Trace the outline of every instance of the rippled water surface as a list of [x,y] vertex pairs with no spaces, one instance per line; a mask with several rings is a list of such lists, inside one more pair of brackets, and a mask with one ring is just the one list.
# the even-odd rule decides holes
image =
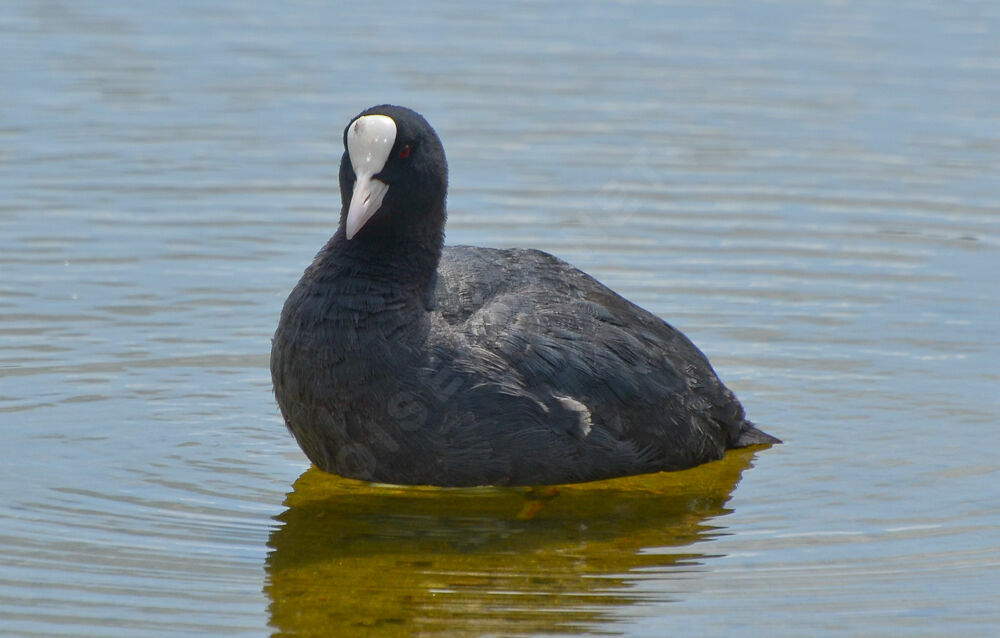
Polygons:
[[[992,2],[780,2],[512,4],[380,3],[364,10],[346,3],[0,1],[0,634],[13,636],[356,635],[997,635],[1000,582],[1000,304],[1000,4]],[[424,112],[444,139],[451,166],[449,243],[539,247],[567,259],[681,328],[704,349],[755,420],[787,443],[681,473],[543,491],[395,488],[344,481],[312,470],[282,425],[270,393],[266,354],[283,298],[336,224],[341,129],[358,110],[388,100]]]

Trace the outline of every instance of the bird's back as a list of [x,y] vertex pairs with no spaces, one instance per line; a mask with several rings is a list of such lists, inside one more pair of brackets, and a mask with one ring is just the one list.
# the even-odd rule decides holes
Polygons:
[[[509,444],[512,457],[524,440],[564,447],[564,455],[549,449],[536,452],[550,461],[547,468],[536,462],[529,472],[549,474],[551,483],[684,468],[721,457],[726,449],[738,445],[743,431],[753,431],[733,393],[721,383],[704,355],[683,335],[662,320],[621,297],[585,273],[542,251],[517,249],[503,250],[458,246],[444,249],[431,311],[433,317],[429,345],[437,369],[487,372],[494,397],[485,392],[461,395],[457,386],[448,398],[454,410],[474,417],[490,403],[521,405],[520,422],[508,418],[477,426],[490,431],[495,445]],[[520,453],[530,463],[536,448],[524,447]]]

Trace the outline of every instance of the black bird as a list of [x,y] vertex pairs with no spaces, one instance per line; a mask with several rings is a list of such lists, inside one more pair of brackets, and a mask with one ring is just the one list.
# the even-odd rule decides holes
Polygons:
[[781,442],[753,426],[733,393],[721,383],[703,353],[676,329],[560,259],[539,250],[443,247],[447,174],[445,154],[437,134],[420,114],[400,106],[380,105],[362,112],[346,126],[339,178],[342,204],[339,229],[314,259],[286,301],[273,342],[270,364],[276,398],[287,426],[309,459],[322,470],[348,477],[386,483],[451,486],[560,484],[690,467],[722,457],[727,448]]

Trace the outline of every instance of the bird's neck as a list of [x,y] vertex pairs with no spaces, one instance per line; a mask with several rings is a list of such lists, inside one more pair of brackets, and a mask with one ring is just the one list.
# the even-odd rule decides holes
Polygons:
[[[434,281],[444,242],[444,227],[447,215],[445,207],[444,190],[431,189],[430,194],[425,193],[420,200],[388,210],[384,208],[374,216],[349,240],[346,236],[346,212],[350,201],[345,197],[338,230],[319,255],[330,268],[344,276],[366,280],[375,285],[386,284],[402,292],[409,292],[421,296]],[[342,191],[347,192],[346,186],[341,184]]]
[[408,300],[425,298],[434,283],[443,243],[443,236],[395,238],[362,233],[348,241],[341,228],[331,239],[319,254],[310,269],[316,278],[347,294],[368,295],[368,303],[394,305]]
[[428,301],[434,282],[440,250],[416,250],[390,244],[378,246],[373,242],[358,241],[359,235],[348,241],[341,230],[327,243],[304,274],[294,308],[286,311],[292,318],[287,321],[299,335],[299,342],[310,343],[308,347],[326,351],[329,359],[350,361],[351,372],[343,375],[339,368],[328,371],[331,376],[323,381],[340,386],[363,386],[366,379],[393,373],[401,364],[418,356],[429,331]]

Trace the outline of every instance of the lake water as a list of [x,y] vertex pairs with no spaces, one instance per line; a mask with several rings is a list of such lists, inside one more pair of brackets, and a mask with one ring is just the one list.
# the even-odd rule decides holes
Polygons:
[[[1000,628],[1000,274],[1000,2],[836,2],[408,3],[76,2],[0,0],[0,634],[14,636],[386,636],[699,635],[994,636]],[[685,331],[705,352],[757,422],[786,443],[681,473],[562,488],[557,492],[374,487],[313,471],[284,428],[269,390],[269,343],[283,299],[336,224],[342,127],[359,110],[382,101],[406,104],[425,114],[443,138],[451,166],[449,243],[538,247],[565,258]]]

